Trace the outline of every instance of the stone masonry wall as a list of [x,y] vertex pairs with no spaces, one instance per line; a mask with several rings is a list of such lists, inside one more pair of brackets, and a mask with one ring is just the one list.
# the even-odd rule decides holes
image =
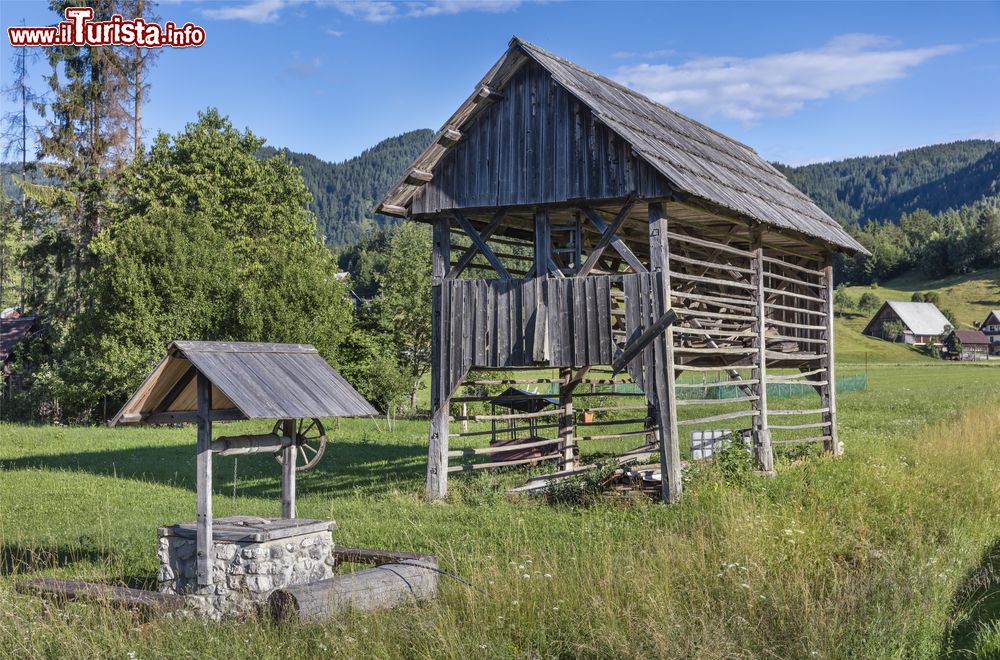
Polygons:
[[333,543],[330,531],[322,531],[262,542],[243,542],[215,541],[214,546],[213,584],[202,587],[197,586],[196,539],[177,536],[164,536],[159,539],[158,557],[160,561],[159,588],[160,592],[187,595],[192,613],[217,620],[225,616],[245,616],[253,614],[265,603],[268,595],[275,588],[327,579],[333,576]]

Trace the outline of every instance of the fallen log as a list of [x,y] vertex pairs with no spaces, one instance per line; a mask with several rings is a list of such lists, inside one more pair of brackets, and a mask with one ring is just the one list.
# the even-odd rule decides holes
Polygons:
[[386,609],[409,603],[426,601],[436,596],[438,579],[437,561],[434,557],[417,560],[406,560],[381,564],[376,567],[334,577],[330,579],[298,585],[292,585],[273,591],[268,599],[268,609],[274,619],[281,621],[309,621],[320,620],[352,609],[366,611]]

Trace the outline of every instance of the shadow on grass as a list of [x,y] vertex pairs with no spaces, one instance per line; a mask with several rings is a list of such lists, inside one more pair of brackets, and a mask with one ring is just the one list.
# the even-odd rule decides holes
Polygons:
[[32,547],[16,544],[3,543],[0,547],[0,576],[25,575],[39,571],[66,567],[81,562],[94,563],[111,561],[113,552],[76,546]]
[[944,634],[944,657],[953,658],[968,658],[975,657],[976,640],[984,624],[1000,620],[1000,538],[985,552],[979,563],[965,578],[953,597],[948,626]]
[[[297,489],[300,494],[312,493],[341,494],[351,492],[373,493],[384,489],[386,484],[394,482],[420,489],[425,475],[426,458],[425,449],[417,444],[412,446],[331,440],[328,444],[324,457],[314,469],[297,474]],[[35,469],[79,471],[99,475],[155,482],[194,491],[196,486],[196,455],[193,441],[190,446],[148,446],[140,448],[34,456],[0,462],[0,471]],[[213,460],[214,485],[217,492],[230,493],[235,482],[240,497],[280,498],[280,466],[270,454],[235,457],[215,456]]]

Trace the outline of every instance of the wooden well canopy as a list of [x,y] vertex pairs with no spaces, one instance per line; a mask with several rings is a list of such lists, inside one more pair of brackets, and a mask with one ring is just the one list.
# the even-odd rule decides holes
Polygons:
[[[450,404],[471,400],[455,394],[475,370],[553,369],[559,404],[554,410],[518,414],[547,417],[539,429],[557,428],[563,474],[576,470],[581,449],[589,440],[643,437],[647,444],[621,455],[659,454],[665,501],[680,498],[680,430],[742,429],[752,436],[754,453],[762,471],[773,470],[773,444],[818,442],[837,453],[832,296],[833,253],[866,253],[866,249],[751,148],[615,82],[515,37],[506,51],[381,202],[377,212],[433,225],[431,410],[426,491],[431,499],[445,496],[449,459],[466,457],[467,450],[448,450],[449,438],[482,435],[482,431],[449,432]],[[575,412],[595,409],[594,389],[622,377],[637,387],[605,394],[624,405],[595,404],[604,412],[632,412],[629,419],[614,419],[615,433],[588,428],[598,422],[577,421]],[[819,393],[819,405],[805,410],[768,409],[768,384],[806,383]],[[711,376],[730,381],[738,396],[713,396],[721,390],[690,381]],[[495,468],[491,447],[478,450],[484,461],[462,466],[460,470]],[[508,384],[537,382],[537,372],[509,379]]]
[[203,374],[211,383],[211,414],[213,422],[245,419],[281,419],[370,416],[378,411],[333,369],[312,345],[296,344],[191,341],[175,341],[169,346],[167,355],[112,420],[109,424],[197,422],[197,373]]
[[[235,456],[251,453],[272,453],[278,458],[282,471],[282,518],[295,519],[295,491],[298,451],[308,460],[302,448],[309,430],[322,425],[319,418],[369,416],[378,412],[327,363],[313,346],[300,344],[176,341],[169,346],[167,355],[110,422],[110,427],[122,424],[193,422],[197,424],[197,521],[195,526],[198,560],[198,585],[207,586],[213,583],[212,454]],[[212,425],[214,421],[232,421],[246,419],[279,419],[272,433],[221,438],[213,442]],[[320,449],[307,466],[319,460],[323,453]],[[325,432],[320,430],[321,442],[325,446]]]

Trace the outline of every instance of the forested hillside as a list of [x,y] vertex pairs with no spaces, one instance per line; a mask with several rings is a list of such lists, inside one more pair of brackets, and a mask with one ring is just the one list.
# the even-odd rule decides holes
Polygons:
[[847,225],[863,225],[872,220],[898,221],[902,214],[922,209],[935,213],[973,203],[983,198],[1000,193],[1000,143],[989,140],[966,140],[902,151],[896,154],[861,157],[794,167],[776,164],[794,185],[811,197],[816,203],[834,218]]
[[[334,247],[355,242],[370,234],[374,229],[395,221],[390,218],[372,213],[374,206],[402,174],[404,169],[426,148],[433,136],[433,131],[421,128],[384,140],[353,158],[339,163],[326,162],[311,154],[281,150],[292,163],[301,168],[305,184],[314,197],[308,208],[316,215],[319,228],[328,246]],[[265,147],[259,151],[262,157],[272,156],[280,150],[271,147]]]

